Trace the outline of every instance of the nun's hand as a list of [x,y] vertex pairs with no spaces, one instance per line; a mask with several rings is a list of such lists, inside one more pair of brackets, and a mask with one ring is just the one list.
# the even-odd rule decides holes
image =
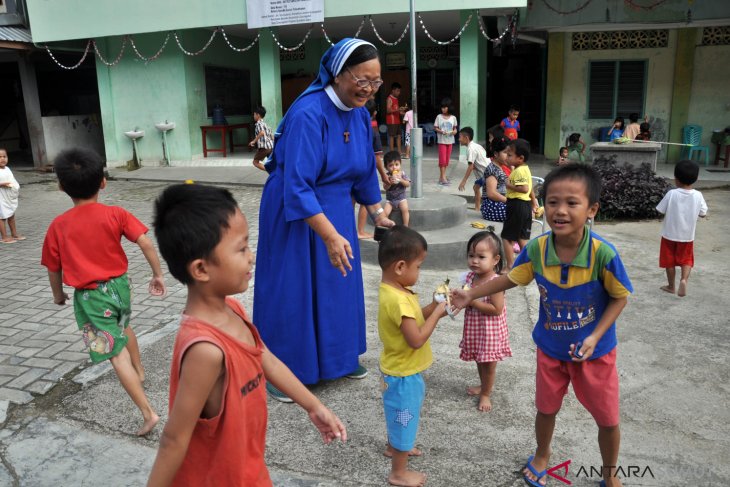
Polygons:
[[390,228],[396,225],[396,223],[387,217],[382,214],[375,220],[375,226]]
[[338,233],[334,233],[333,235],[325,240],[329,259],[331,265],[339,270],[343,276],[343,277],[347,275],[347,270],[352,271],[352,267],[349,260],[354,258],[351,246],[348,240],[343,237]]

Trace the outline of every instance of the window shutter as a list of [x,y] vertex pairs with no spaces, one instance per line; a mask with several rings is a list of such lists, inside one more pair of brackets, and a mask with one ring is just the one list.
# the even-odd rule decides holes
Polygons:
[[627,118],[632,113],[643,114],[644,95],[645,61],[623,61],[619,63],[618,96],[616,111],[617,115]]
[[614,85],[616,64],[613,60],[608,62],[590,62],[589,98],[588,119],[608,119],[613,118],[614,96]]

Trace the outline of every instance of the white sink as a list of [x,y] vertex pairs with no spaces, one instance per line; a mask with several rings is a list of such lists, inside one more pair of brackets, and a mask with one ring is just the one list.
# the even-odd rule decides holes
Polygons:
[[173,129],[177,126],[174,122],[170,122],[168,123],[167,121],[163,123],[159,123],[155,124],[155,127],[159,130],[165,132]]
[[131,130],[133,131],[124,132],[124,135],[133,140],[135,140],[140,138],[144,136],[145,134],[144,130]]

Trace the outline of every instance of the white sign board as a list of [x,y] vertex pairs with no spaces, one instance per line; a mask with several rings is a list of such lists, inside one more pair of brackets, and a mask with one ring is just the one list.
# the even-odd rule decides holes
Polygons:
[[247,24],[249,28],[257,28],[305,23],[324,22],[324,0],[247,0]]

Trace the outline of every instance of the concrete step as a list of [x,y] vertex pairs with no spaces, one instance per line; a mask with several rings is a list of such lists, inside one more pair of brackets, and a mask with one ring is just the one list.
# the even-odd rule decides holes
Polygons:
[[[410,218],[410,227],[420,232],[423,231],[443,229],[463,223],[466,217],[467,200],[461,197],[442,193],[424,193],[424,197],[416,199],[412,198],[408,198],[408,202]],[[394,210],[391,214],[390,218],[398,224],[402,224],[402,217],[400,211]],[[385,204],[384,200],[381,204]]]

